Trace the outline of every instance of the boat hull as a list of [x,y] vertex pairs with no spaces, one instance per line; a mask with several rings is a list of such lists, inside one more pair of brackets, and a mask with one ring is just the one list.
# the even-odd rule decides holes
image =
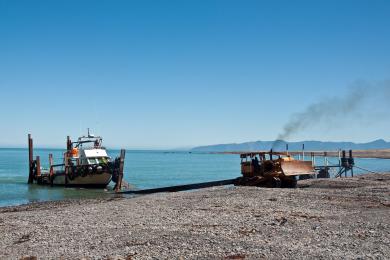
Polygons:
[[71,180],[67,177],[67,183],[65,183],[65,174],[57,175],[55,175],[55,177],[53,181],[53,185],[67,186],[86,187],[94,187],[99,188],[106,187],[110,182],[113,176],[109,173],[104,173],[106,172],[103,173],[84,176],[78,176]]

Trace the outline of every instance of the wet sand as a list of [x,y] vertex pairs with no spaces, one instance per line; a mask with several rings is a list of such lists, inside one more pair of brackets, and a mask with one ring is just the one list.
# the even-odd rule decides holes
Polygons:
[[157,194],[128,198],[65,201],[41,203],[12,207],[0,208],[0,259],[16,259],[29,256],[35,256],[39,258],[88,259],[257,259],[265,258],[278,259],[304,259],[321,258],[350,259],[363,258],[388,259],[390,255],[390,178],[390,174],[374,174],[342,179],[321,179],[300,181],[298,189],[271,189],[251,187],[220,187],[188,192]]

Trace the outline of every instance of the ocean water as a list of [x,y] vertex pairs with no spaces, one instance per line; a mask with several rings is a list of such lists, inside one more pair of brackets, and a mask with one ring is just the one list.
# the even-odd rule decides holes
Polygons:
[[[180,152],[162,151],[138,151],[126,150],[126,156],[124,174],[124,179],[136,189],[151,188],[210,181],[234,178],[240,176],[240,160],[239,155],[223,154],[215,154]],[[110,184],[107,190],[101,189],[91,189],[52,187],[27,184],[28,174],[28,149],[9,149],[0,148],[0,206],[18,205],[36,201],[59,200],[77,198],[93,198],[101,196],[112,196],[109,194],[114,184]],[[390,160],[376,159],[355,159],[356,165],[377,172],[390,171]],[[55,163],[62,163],[62,158],[63,150],[55,149],[35,149],[34,156],[39,155],[41,158],[41,167],[48,167],[48,154],[52,152]],[[119,150],[109,150],[110,157],[115,157],[119,155]],[[355,174],[360,174],[364,171],[355,169]],[[331,162],[338,163],[335,158],[330,158]],[[321,159],[317,159],[317,164],[321,163]]]

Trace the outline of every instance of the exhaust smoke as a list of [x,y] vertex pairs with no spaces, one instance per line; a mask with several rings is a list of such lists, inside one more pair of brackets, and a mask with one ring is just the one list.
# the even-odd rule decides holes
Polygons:
[[365,81],[359,81],[350,86],[346,94],[340,97],[339,96],[331,98],[327,97],[318,102],[311,104],[304,110],[291,116],[290,120],[284,125],[283,130],[277,137],[277,138],[273,145],[273,148],[277,147],[281,142],[285,141],[298,132],[306,129],[314,125],[324,121],[328,121],[342,117],[344,118],[354,116],[368,99],[373,99],[377,102],[387,105],[390,105],[390,80],[387,80],[371,84]]

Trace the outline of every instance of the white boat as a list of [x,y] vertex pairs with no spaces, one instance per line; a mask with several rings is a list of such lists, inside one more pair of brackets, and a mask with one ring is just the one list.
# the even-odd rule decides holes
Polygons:
[[113,160],[108,154],[106,149],[102,145],[102,137],[90,134],[88,128],[88,136],[80,136],[76,142],[72,142],[68,136],[67,141],[67,149],[64,153],[63,163],[59,164],[53,164],[53,160],[50,154],[49,159],[50,165],[49,170],[41,170],[39,157],[35,160],[32,159],[32,140],[29,134],[30,167],[29,184],[35,181],[39,184],[47,184],[54,185],[90,187],[98,188],[105,187],[113,180],[117,185],[121,185],[123,173],[124,159],[125,151],[121,149],[121,156]]

